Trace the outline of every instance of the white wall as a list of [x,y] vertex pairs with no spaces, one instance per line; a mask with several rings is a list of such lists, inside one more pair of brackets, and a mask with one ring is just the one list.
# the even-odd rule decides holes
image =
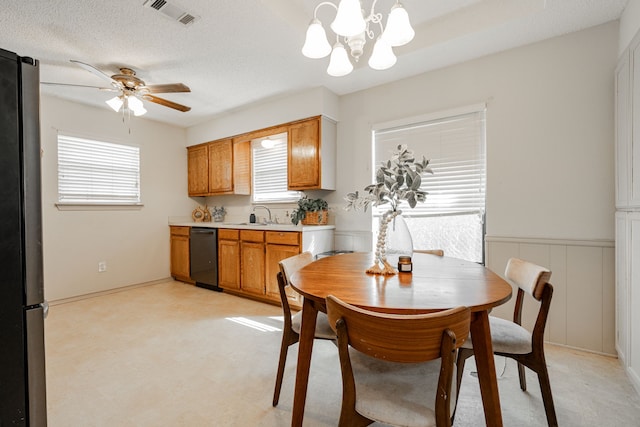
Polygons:
[[[613,73],[616,61],[618,24],[612,23],[471,61],[350,95],[341,97],[338,139],[338,196],[363,187],[370,181],[371,146],[370,133],[373,124],[484,102],[487,106],[487,235],[552,238],[613,239],[614,191],[613,148]],[[351,212],[345,212],[337,219],[338,229],[364,230],[367,224]]]
[[[169,277],[169,239],[168,216],[187,216],[196,204],[187,197],[186,133],[183,129],[139,118],[131,118],[131,134],[127,124],[122,122],[122,116],[105,109],[99,109],[45,96],[41,100],[43,229],[45,297],[51,301],[152,281]],[[116,142],[131,143],[141,147],[141,191],[144,207],[139,210],[112,211],[61,211],[56,208],[57,196],[57,131]],[[98,273],[98,261],[107,261],[107,272]]]

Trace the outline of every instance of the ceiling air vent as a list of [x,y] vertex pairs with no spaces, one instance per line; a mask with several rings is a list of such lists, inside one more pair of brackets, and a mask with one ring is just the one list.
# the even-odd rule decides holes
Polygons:
[[165,0],[146,0],[143,6],[156,10],[165,16],[186,26],[192,24],[198,18],[194,15],[189,13],[175,3],[170,3]]

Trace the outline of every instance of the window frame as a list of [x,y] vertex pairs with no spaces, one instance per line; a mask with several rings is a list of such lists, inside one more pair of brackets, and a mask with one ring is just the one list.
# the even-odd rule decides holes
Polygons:
[[[429,194],[425,203],[411,209],[405,201],[400,208],[407,220],[422,218],[429,218],[446,217],[479,215],[479,224],[473,227],[481,234],[481,241],[472,245],[476,248],[473,252],[482,258],[478,262],[485,263],[486,257],[485,251],[487,178],[486,148],[486,103],[481,103],[453,109],[376,124],[372,126],[371,143],[372,174],[375,174],[380,162],[389,158],[381,156],[375,140],[380,139],[380,135],[388,134],[387,140],[382,136],[383,144],[389,145],[393,139],[394,132],[398,132],[399,140],[410,135],[411,128],[427,130],[431,123],[437,126],[444,125],[449,121],[453,123],[460,119],[465,120],[471,120],[471,125],[480,125],[479,148],[471,162],[464,162],[472,165],[456,166],[462,170],[462,176],[453,172],[452,177],[459,179],[475,168],[481,168],[480,181],[474,181],[474,185],[468,184],[463,184],[467,192],[453,192],[453,206],[445,208],[440,203],[432,208],[423,206],[429,203]],[[375,235],[376,223],[382,214],[388,210],[388,205],[382,205],[371,209],[372,225]],[[426,174],[423,178],[422,190],[428,191],[429,184],[438,184],[439,177]],[[422,157],[422,151],[429,160],[428,148],[421,150],[409,143],[409,148],[415,150],[417,157]],[[446,188],[452,184],[447,182],[445,174],[444,187],[440,187],[440,197],[444,199],[446,205]],[[476,198],[475,194],[468,190],[476,185],[482,192],[482,201]],[[437,197],[436,192],[432,190],[432,200]],[[462,139],[464,145],[471,141]],[[438,157],[434,156],[432,160],[437,161]],[[404,131],[408,133],[404,135],[399,134]],[[451,160],[446,156],[446,163]],[[437,164],[433,161],[430,166]]]
[[[144,205],[142,201],[142,148],[138,145],[115,140],[108,138],[77,134],[73,132],[59,131],[56,138],[56,144],[57,156],[56,160],[57,174],[57,199],[55,206],[60,210],[140,210]],[[135,175],[135,185],[133,188],[137,188],[137,196],[128,200],[110,200],[99,199],[93,200],[89,197],[76,199],[72,198],[65,200],[63,195],[61,195],[61,176],[64,172],[64,165],[61,165],[60,153],[61,149],[60,145],[65,139],[69,142],[84,143],[94,143],[99,146],[101,145],[103,150],[108,149],[110,145],[113,151],[109,153],[111,161],[115,161],[117,157],[117,151],[119,147],[125,153],[127,150],[137,154],[130,156],[130,160],[137,161],[137,165],[130,169]],[[88,157],[97,157],[95,153],[88,153]],[[104,180],[104,183],[113,182],[113,178],[111,181]],[[129,174],[129,180],[131,181],[131,174]],[[89,165],[87,172],[91,167]],[[126,154],[123,158],[127,158]]]
[[[281,133],[253,139],[251,141],[251,175],[252,183],[251,200],[252,204],[276,204],[295,203],[303,196],[300,191],[288,189],[288,158],[289,154],[288,139],[288,132]],[[261,142],[267,138],[281,140],[280,144],[284,147],[284,159],[280,158],[273,162],[271,167],[266,168],[267,174],[273,174],[275,168],[277,178],[279,178],[278,184],[282,186],[283,182],[286,190],[280,191],[279,197],[270,197],[256,198],[256,189],[261,186],[256,185],[256,181],[264,177],[260,174],[256,172],[256,154],[260,154],[261,150],[270,150],[261,146]]]

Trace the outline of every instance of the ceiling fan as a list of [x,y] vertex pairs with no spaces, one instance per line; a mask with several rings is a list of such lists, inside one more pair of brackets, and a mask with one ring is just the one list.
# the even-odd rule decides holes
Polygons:
[[100,90],[118,93],[115,97],[105,102],[118,113],[122,107],[124,111],[128,110],[132,112],[137,116],[145,114],[147,112],[142,102],[143,100],[148,101],[183,112],[190,111],[190,107],[176,103],[152,94],[157,93],[169,93],[190,92],[190,88],[182,83],[163,84],[153,85],[146,85],[144,81],[138,77],[133,69],[126,67],[119,68],[120,73],[116,74],[110,76],[92,65],[75,60],[71,60],[71,62],[94,74],[109,83],[111,87],[104,87],[73,84],[44,82],[41,84],[50,85],[57,85],[96,88]]

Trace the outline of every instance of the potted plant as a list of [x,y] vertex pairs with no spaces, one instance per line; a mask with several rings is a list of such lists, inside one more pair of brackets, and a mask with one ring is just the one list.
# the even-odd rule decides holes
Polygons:
[[298,208],[293,211],[291,217],[292,223],[296,225],[300,222],[304,225],[322,225],[327,223],[328,215],[328,203],[324,200],[319,198],[317,199],[311,199],[306,196],[297,201]]
[[[361,209],[366,210],[369,205],[377,206],[389,204],[391,208],[381,216],[377,243],[375,264],[366,271],[370,273],[388,275],[395,274],[395,270],[387,260],[386,255],[387,251],[386,240],[388,238],[387,227],[390,222],[395,220],[402,212],[399,208],[401,201],[406,201],[411,208],[415,207],[417,203],[426,201],[427,192],[420,190],[423,173],[434,173],[428,166],[429,161],[423,157],[421,161],[416,161],[413,151],[403,144],[398,146],[388,161],[381,162],[376,172],[375,183],[364,187],[365,195],[361,196],[358,191],[346,194],[347,205],[345,209]],[[402,228],[406,230],[410,247],[408,250],[412,251],[412,243],[405,224],[401,217]]]

